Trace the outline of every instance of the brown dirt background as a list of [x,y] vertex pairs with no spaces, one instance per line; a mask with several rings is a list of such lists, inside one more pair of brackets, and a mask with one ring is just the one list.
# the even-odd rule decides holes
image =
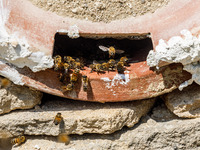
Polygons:
[[150,12],[150,13],[154,13],[157,9],[167,5],[168,4],[170,0],[30,0],[33,4],[47,11],[51,11],[57,13],[58,15],[71,17],[79,19],[89,20],[95,22],[106,22],[106,23],[110,22],[114,20],[123,19],[129,17],[135,17],[143,15]]

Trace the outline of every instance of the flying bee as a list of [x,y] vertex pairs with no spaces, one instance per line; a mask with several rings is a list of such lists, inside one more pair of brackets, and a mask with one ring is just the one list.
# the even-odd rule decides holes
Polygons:
[[62,120],[63,122],[63,116],[62,118],[61,113],[57,113],[57,115],[55,117],[54,121],[53,121],[55,125],[61,124],[60,123]]
[[69,84],[66,85],[68,86],[61,86],[61,90],[64,94],[64,92],[73,90],[74,86],[74,84],[73,83],[69,83]]
[[23,143],[24,143],[26,139],[25,136],[18,136],[18,137],[11,140],[11,143],[14,145],[18,146]]
[[102,70],[105,71],[109,71],[109,63],[102,63]]
[[128,58],[125,56],[120,58],[120,62],[123,62],[126,67],[128,64]]
[[69,144],[70,140],[70,139],[67,133],[60,133],[57,138],[58,140],[58,142],[65,143],[65,144]]
[[88,88],[88,77],[85,75],[82,76],[83,90],[86,92]]
[[70,82],[74,83],[75,82],[78,80],[78,76],[79,76],[80,69],[78,69],[76,68],[70,76]]
[[115,67],[116,63],[114,59],[111,59],[108,61],[109,67],[110,68],[113,70]]
[[116,66],[118,72],[121,73],[124,71],[124,62],[120,61],[119,61]]
[[60,55],[56,55],[54,58],[54,70],[56,71],[64,69],[63,68],[62,57]]
[[124,50],[120,50],[116,49],[112,46],[111,47],[107,47],[100,45],[99,48],[100,49],[103,51],[108,51],[109,55],[109,58],[112,58],[110,57],[114,58],[115,54],[115,53],[120,54],[124,53]]

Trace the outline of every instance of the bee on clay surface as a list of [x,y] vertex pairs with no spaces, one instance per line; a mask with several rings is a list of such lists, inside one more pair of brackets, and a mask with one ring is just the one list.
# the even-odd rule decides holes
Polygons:
[[116,66],[118,72],[121,73],[124,71],[124,62],[120,61],[119,61]]
[[120,58],[120,62],[123,62],[126,67],[128,64],[128,58],[125,56]]
[[93,61],[94,67],[96,72],[98,73],[102,71],[102,65],[95,60]]
[[53,121],[55,125],[61,124],[59,123],[63,120],[63,116],[62,118],[61,113],[57,113],[57,115],[55,117],[54,121]]
[[57,71],[58,71],[63,69],[63,65],[62,58],[60,55],[56,55],[54,58],[54,70]]
[[68,86],[61,86],[61,91],[64,92],[73,90],[74,86],[74,84],[73,83],[69,83],[69,84],[66,85]]
[[70,65],[68,63],[64,63],[63,66],[64,70],[64,74],[67,74],[68,73],[70,69]]
[[73,83],[77,81],[78,79],[79,73],[80,71],[81,70],[76,68],[70,76],[70,82]]
[[115,67],[116,63],[114,59],[111,59],[108,61],[109,67],[110,68],[113,70]]
[[109,55],[109,58],[112,58],[110,57],[114,58],[115,54],[115,53],[120,54],[124,53],[124,50],[120,50],[116,49],[112,46],[111,47],[107,47],[100,45],[99,48],[100,49],[103,51],[108,51]]
[[75,68],[82,69],[84,68],[84,65],[82,61],[81,62],[79,58],[77,58],[75,62],[74,61],[73,66],[74,70]]
[[18,146],[25,142],[26,139],[25,136],[19,136],[11,140],[11,143],[16,146]]
[[83,75],[82,78],[83,90],[86,92],[88,88],[88,77],[85,75]]
[[58,140],[58,142],[65,143],[65,144],[69,144],[70,140],[70,139],[67,133],[60,133],[57,138]]
[[[69,64],[72,62],[70,61],[74,59],[73,58],[70,56],[64,56],[63,60],[64,58],[64,62],[65,62]],[[74,61],[75,61],[76,60],[74,60]]]
[[90,66],[89,64],[89,69],[90,67],[91,71],[90,70],[91,74],[94,70],[95,72],[96,66],[95,64],[91,64]]
[[110,67],[109,63],[102,63],[102,70],[105,71],[109,71],[109,65]]

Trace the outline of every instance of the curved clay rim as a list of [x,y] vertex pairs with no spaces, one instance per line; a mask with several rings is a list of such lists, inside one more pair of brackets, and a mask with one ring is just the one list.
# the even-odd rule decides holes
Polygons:
[[[157,10],[154,14],[149,14],[135,18],[129,18],[122,20],[113,21],[110,23],[96,23],[89,21],[81,20],[59,16],[54,13],[45,11],[33,5],[28,0],[10,0],[8,7],[10,14],[6,24],[7,32],[12,33],[17,32],[20,37],[26,37],[28,43],[32,46],[32,50],[37,51],[42,51],[48,55],[52,55],[53,51],[54,36],[57,31],[61,29],[67,30],[71,25],[77,25],[79,30],[79,34],[84,37],[85,36],[122,36],[142,34],[151,33],[154,48],[158,43],[159,39],[167,40],[173,36],[180,35],[180,31],[183,29],[189,29],[194,35],[199,33],[200,18],[199,20],[200,8],[199,10],[200,1],[176,0],[172,0],[167,6]],[[151,70],[146,64],[146,62],[133,63],[128,69],[131,71],[129,73],[130,81],[125,85],[120,84],[110,89],[106,88],[106,82],[100,79],[106,77],[113,79],[116,74],[116,72],[100,75],[93,73],[89,75],[91,87],[93,88],[88,92],[83,92],[82,88],[78,88],[74,92],[63,94],[59,89],[60,83],[56,80],[57,73],[50,69],[36,73],[31,72],[29,69],[17,69],[22,76],[22,79],[25,85],[35,88],[41,91],[60,96],[80,100],[104,102],[111,102],[133,100],[143,99],[157,96],[171,91],[179,86],[175,84],[169,86],[165,86],[167,81],[164,79],[162,74],[157,74]],[[181,83],[190,78],[191,76],[184,72],[182,75],[175,75],[173,78]],[[4,68],[11,68],[7,65],[0,65],[0,72]],[[153,84],[157,88],[151,88]],[[158,86],[162,84],[163,86]]]

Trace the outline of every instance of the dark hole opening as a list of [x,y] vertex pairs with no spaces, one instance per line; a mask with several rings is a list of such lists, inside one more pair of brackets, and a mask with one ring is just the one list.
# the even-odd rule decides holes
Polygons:
[[134,63],[139,62],[146,61],[146,58],[149,52],[149,51],[153,49],[153,46],[151,38],[148,38],[139,40],[127,39],[129,38],[120,39],[108,38],[96,39],[81,37],[74,39],[69,38],[67,35],[61,35],[58,33],[56,33],[55,38],[53,54],[53,56],[57,55],[66,56],[71,56],[75,58],[80,57],[82,57],[86,66],[87,65],[91,64],[95,59],[97,62],[104,62],[110,60],[108,52],[103,52],[105,51],[100,50],[98,46],[100,45],[108,47],[113,46],[117,49],[123,50],[126,51],[122,54],[116,54],[114,59],[119,61],[120,57],[127,56],[127,59],[128,57],[130,63]]

